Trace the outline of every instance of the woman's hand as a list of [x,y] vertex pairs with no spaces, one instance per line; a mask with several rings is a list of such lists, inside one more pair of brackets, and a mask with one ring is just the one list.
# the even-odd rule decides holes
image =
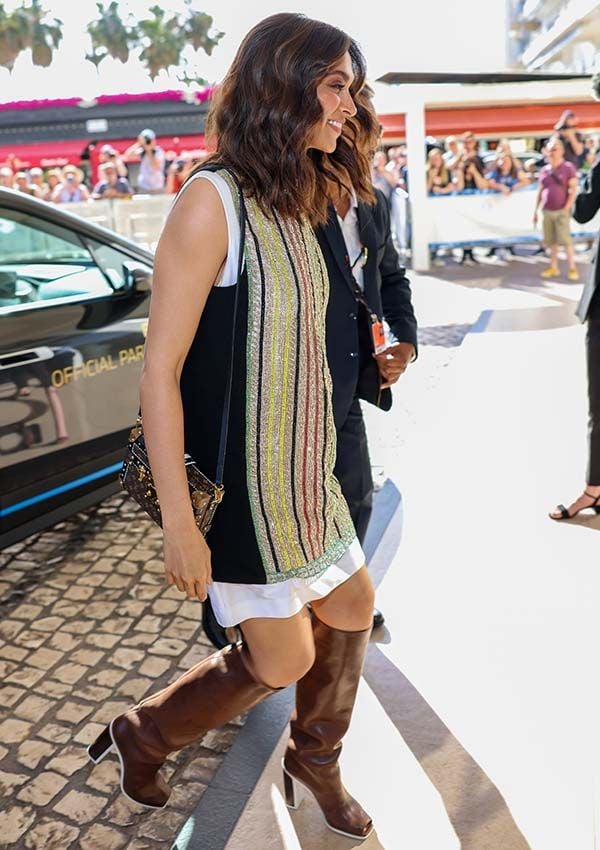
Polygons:
[[210,550],[204,538],[195,525],[187,528],[183,531],[174,532],[168,530],[164,532],[164,562],[166,579],[169,584],[174,585],[190,599],[198,599],[203,602],[207,599],[207,585],[212,583],[211,555]]

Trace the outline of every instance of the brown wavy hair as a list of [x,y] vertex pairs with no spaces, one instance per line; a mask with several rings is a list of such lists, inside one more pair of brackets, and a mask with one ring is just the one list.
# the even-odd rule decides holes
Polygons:
[[[297,13],[278,13],[263,20],[246,35],[223,82],[213,98],[207,121],[207,135],[215,138],[217,151],[206,162],[228,166],[236,173],[246,194],[255,198],[265,214],[270,215],[273,210],[286,217],[307,216],[314,226],[327,220],[330,180],[346,189],[343,167],[333,165],[327,153],[307,148],[307,140],[312,129],[322,117],[322,108],[317,96],[317,87],[330,70],[347,52],[350,56],[355,76],[349,92],[355,101],[365,83],[366,64],[358,44],[340,29]],[[361,189],[368,173],[368,168],[358,181]],[[351,174],[358,174],[360,168],[354,166]]]

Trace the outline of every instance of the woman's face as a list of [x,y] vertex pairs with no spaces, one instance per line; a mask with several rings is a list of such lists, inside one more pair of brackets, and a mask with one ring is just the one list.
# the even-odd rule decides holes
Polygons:
[[327,73],[317,87],[317,94],[322,110],[321,119],[315,124],[310,133],[307,146],[331,154],[335,149],[344,123],[347,118],[355,115],[357,110],[350,93],[350,87],[354,77],[350,56],[347,52]]
[[443,163],[442,155],[438,150],[434,150],[431,152],[430,159],[431,163],[434,168],[440,168]]

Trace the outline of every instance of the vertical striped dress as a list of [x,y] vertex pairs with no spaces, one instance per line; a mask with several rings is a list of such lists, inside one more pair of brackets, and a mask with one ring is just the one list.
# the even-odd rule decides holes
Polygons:
[[[223,626],[231,626],[250,617],[290,617],[308,601],[326,595],[365,563],[341,488],[333,474],[336,451],[336,436],[331,403],[332,389],[325,348],[325,320],[328,296],[328,274],[310,222],[264,215],[252,198],[246,198],[246,243],[241,247],[235,185],[227,171],[200,171],[193,179],[210,179],[223,203],[228,225],[229,247],[224,275],[211,290],[182,371],[181,384],[186,448],[207,475],[214,476],[225,386],[229,364],[235,287],[239,285],[230,422],[224,478],[225,494],[207,539],[212,555],[213,584],[208,588],[216,615]],[[244,252],[244,271],[238,283],[236,273],[240,247]]]

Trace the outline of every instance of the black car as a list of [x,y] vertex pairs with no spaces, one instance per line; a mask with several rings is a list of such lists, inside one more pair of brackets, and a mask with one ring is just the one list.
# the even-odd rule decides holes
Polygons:
[[55,206],[0,187],[0,549],[115,492],[119,486],[117,478],[129,430],[135,419],[149,303],[153,254],[118,235]]

